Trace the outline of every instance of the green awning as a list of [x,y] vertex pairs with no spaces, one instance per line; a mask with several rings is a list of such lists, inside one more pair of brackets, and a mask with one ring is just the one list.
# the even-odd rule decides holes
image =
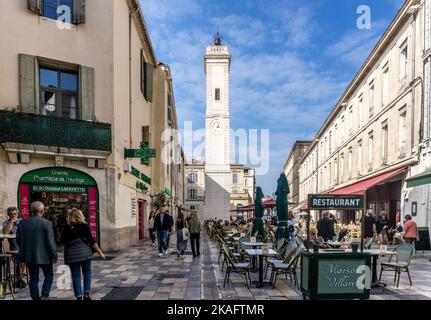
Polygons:
[[407,188],[410,188],[419,186],[424,185],[431,184],[431,171],[427,171],[427,172],[414,176],[410,178],[406,179],[407,184]]
[[165,188],[165,193],[170,197],[172,197],[172,193],[170,189],[169,188]]

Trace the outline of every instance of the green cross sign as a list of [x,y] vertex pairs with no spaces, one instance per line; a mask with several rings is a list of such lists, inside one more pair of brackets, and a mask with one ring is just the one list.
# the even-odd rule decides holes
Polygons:
[[151,157],[152,158],[156,158],[156,151],[155,149],[151,149],[149,148],[149,144],[147,143],[142,142],[140,146],[140,149],[125,149],[125,158],[140,158],[141,160],[141,164],[144,165],[149,165]]

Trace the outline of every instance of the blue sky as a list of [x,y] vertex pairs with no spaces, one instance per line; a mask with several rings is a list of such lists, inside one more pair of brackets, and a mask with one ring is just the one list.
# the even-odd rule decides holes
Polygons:
[[[231,114],[231,127],[235,130],[242,128],[249,129],[270,129],[270,169],[267,175],[257,177],[257,184],[263,187],[264,193],[270,195],[276,189],[276,182],[293,144],[297,140],[312,139],[344,90],[402,5],[403,0],[235,0],[140,0],[158,60],[171,65],[179,124],[182,129],[184,121],[193,121],[193,129],[204,128],[205,102],[205,79],[203,65],[203,55],[217,29],[217,20],[224,41],[229,47],[232,55],[230,108]],[[371,30],[357,30],[356,23],[359,16],[356,12],[359,5],[368,5],[371,9]]]

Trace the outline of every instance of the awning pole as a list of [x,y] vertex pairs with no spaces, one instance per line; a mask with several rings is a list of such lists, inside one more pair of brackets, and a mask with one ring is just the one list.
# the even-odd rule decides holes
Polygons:
[[365,213],[367,209],[367,204],[366,197],[367,189],[365,189],[363,200],[364,201],[362,213],[361,220],[361,253],[363,253],[364,249],[364,232],[365,220],[364,222]]

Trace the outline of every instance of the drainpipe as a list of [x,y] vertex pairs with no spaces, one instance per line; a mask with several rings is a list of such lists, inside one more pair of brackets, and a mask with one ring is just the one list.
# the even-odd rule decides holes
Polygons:
[[415,98],[416,88],[414,82],[415,84],[416,74],[416,29],[417,29],[416,25],[417,11],[413,14],[413,23],[412,21],[413,27],[413,37],[412,42],[413,40],[412,48],[413,46],[412,52],[413,56],[412,67],[412,79],[413,83],[412,94],[411,118],[411,125],[412,123],[411,132],[411,150],[415,149],[415,138],[414,140],[415,132]]

